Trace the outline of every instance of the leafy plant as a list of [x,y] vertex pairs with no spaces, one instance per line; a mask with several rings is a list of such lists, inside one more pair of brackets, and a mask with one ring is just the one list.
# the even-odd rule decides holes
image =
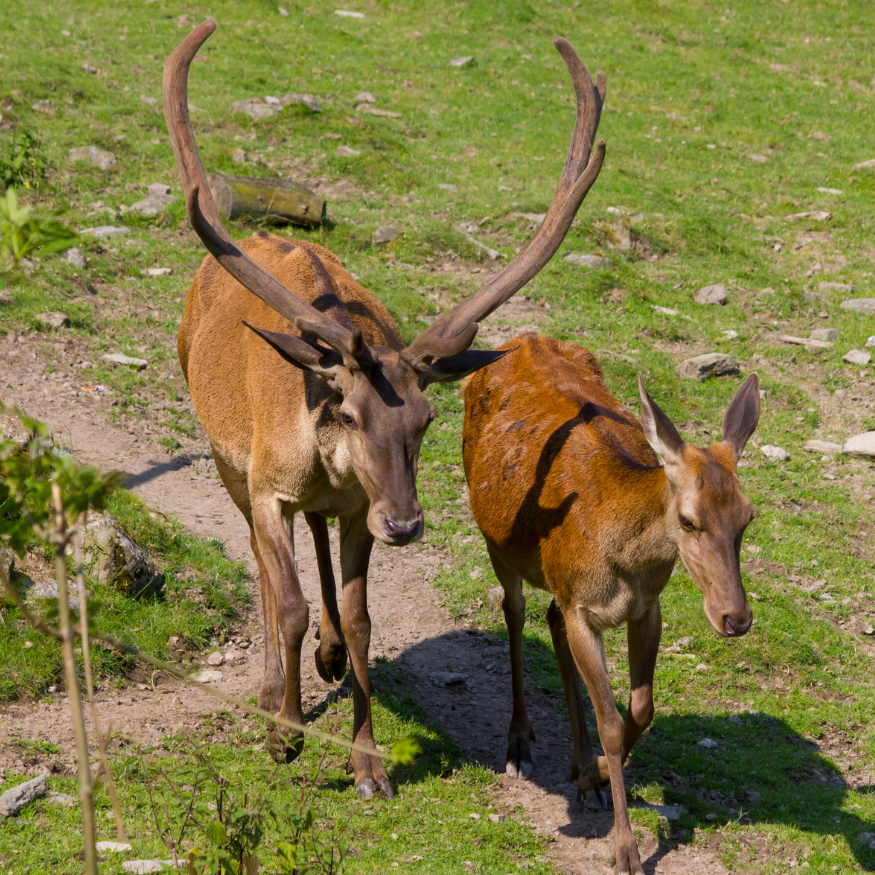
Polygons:
[[62,251],[71,247],[78,236],[76,231],[58,220],[45,220],[32,216],[32,207],[20,205],[15,188],[9,187],[0,201],[0,278],[18,265],[20,260],[37,251],[52,252]]
[[0,187],[5,188],[20,186],[28,189],[37,188],[46,177],[49,165],[42,152],[42,144],[38,136],[25,127],[20,133],[20,140],[16,131],[13,135],[9,150],[6,154],[0,154]]

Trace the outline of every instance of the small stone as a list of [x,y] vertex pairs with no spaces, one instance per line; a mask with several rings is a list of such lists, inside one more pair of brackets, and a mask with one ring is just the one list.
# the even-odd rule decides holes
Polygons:
[[119,353],[113,354],[106,354],[102,356],[102,360],[115,364],[123,365],[133,367],[140,371],[144,369],[149,365],[147,360],[132,357]]
[[281,110],[281,106],[277,104],[271,104],[261,98],[249,98],[233,102],[231,109],[232,112],[246,115],[254,120],[258,120],[272,116]]
[[832,454],[838,454],[842,452],[842,445],[830,442],[818,440],[810,440],[803,446],[803,450],[808,452]]
[[222,674],[220,671],[210,670],[203,670],[195,674],[191,675],[191,677],[194,681],[207,684],[221,682],[222,680]]
[[286,107],[290,105],[304,105],[313,112],[322,112],[323,108],[321,104],[310,94],[289,93],[279,100],[280,107]]
[[856,292],[855,286],[851,284],[836,282],[826,281],[818,283],[818,291],[825,292],[837,291],[845,293],[852,293]]
[[725,354],[715,353],[709,353],[686,360],[678,367],[679,375],[684,379],[696,379],[703,381],[711,377],[716,377],[740,374],[740,368],[734,357]]
[[847,455],[875,458],[875,430],[854,436],[847,441],[843,448],[843,453]]
[[99,841],[101,842],[96,842],[95,847],[97,851],[107,851],[115,853],[120,853],[132,851],[132,847],[130,844],[111,841]]
[[45,795],[48,789],[46,776],[43,774],[31,780],[18,785],[8,790],[0,796],[0,818],[14,816],[32,801]]
[[69,316],[62,312],[49,312],[36,314],[34,318],[38,322],[44,327],[55,329],[66,328],[70,327],[71,323]]
[[564,256],[564,260],[573,264],[600,270],[612,269],[613,263],[610,259],[590,254],[575,254],[569,253]]
[[396,239],[401,236],[401,231],[392,225],[380,226],[373,234],[373,242],[378,245],[386,244]]
[[826,295],[808,290],[804,292],[804,297],[805,301],[810,302],[823,302],[828,300]]
[[71,247],[63,252],[61,255],[62,258],[70,263],[75,267],[79,269],[85,269],[87,265],[87,261],[83,252],[78,247]]
[[875,627],[871,624],[868,623],[863,626],[862,630],[863,634],[870,635],[875,634]]
[[70,161],[85,161],[103,170],[108,170],[116,166],[117,161],[115,155],[108,151],[99,148],[92,145],[92,146],[75,147],[69,150],[68,154]]
[[438,188],[447,191],[453,192],[457,192],[457,187],[455,184],[441,183],[443,184],[438,184]]
[[743,722],[740,717],[736,714],[732,714],[727,718],[729,722],[735,725],[742,725]]
[[724,336],[729,340],[738,339],[739,335],[737,331],[733,329],[729,329],[722,332]]
[[875,298],[860,298],[858,299],[851,299],[841,303],[840,307],[844,309],[857,311],[865,315],[875,315]]
[[172,274],[172,268],[160,267],[149,268],[141,269],[140,274],[146,277],[164,277]]
[[451,59],[448,63],[448,65],[458,68],[463,68],[476,66],[477,62],[475,56],[461,56]]
[[823,210],[821,211],[807,211],[789,215],[785,217],[785,221],[792,222],[803,220],[820,221],[827,221],[831,219],[831,212]]
[[341,157],[357,157],[361,155],[361,151],[352,148],[345,145],[341,145],[337,147],[335,154]]
[[278,6],[278,11],[280,15],[284,17],[288,17],[289,16],[289,12],[286,8],[282,6]]
[[760,449],[762,454],[771,461],[776,462],[785,461],[789,460],[790,456],[789,452],[784,449],[774,445],[767,445],[762,446]]
[[48,100],[42,100],[44,101],[39,101],[32,105],[32,110],[40,112],[51,112],[52,108],[51,102]]
[[700,304],[723,305],[726,303],[726,288],[722,283],[718,283],[701,288],[694,295],[694,301]]
[[131,230],[124,226],[117,227],[113,226],[99,226],[93,228],[85,229],[80,233],[90,235],[97,238],[108,238],[129,235]]
[[839,333],[837,329],[833,328],[820,328],[812,331],[809,338],[834,343],[839,340]]
[[871,335],[873,336],[868,337],[865,344],[865,348],[871,348],[875,347],[875,335]]
[[149,96],[141,95],[140,100],[144,103],[150,106],[154,106],[157,105],[157,99]]
[[498,585],[490,588],[487,593],[487,602],[494,608],[501,607],[504,597],[504,590],[502,586]]
[[632,245],[632,240],[630,228],[626,222],[621,220],[613,222],[601,221],[596,222],[596,228],[604,235],[606,244],[609,249],[629,250]]
[[766,163],[769,161],[768,157],[758,154],[752,153],[747,154],[747,158],[753,162],[758,163]]
[[682,805],[645,804],[641,806],[635,806],[647,810],[655,811],[659,816],[671,821],[679,820],[682,816],[688,813],[688,809]]
[[712,812],[713,813],[708,813],[706,816],[706,820],[712,822],[717,820],[718,819],[718,815],[717,814]]
[[431,682],[437,686],[461,686],[467,684],[467,675],[459,673],[447,672],[432,672],[429,676]]
[[340,10],[335,10],[335,14],[342,17],[346,17],[360,19],[362,19],[366,16],[362,13],[354,11]]
[[496,813],[493,813],[488,816],[489,821],[492,823],[502,823],[505,819],[505,815]]
[[171,194],[171,187],[165,183],[155,182],[148,185],[148,196],[165,196]]
[[868,364],[871,360],[871,355],[861,350],[852,349],[843,356],[843,361],[855,365],[863,366]]
[[475,821],[479,821],[481,816],[477,813],[469,813],[468,817],[472,820]]
[[875,168],[875,158],[859,163],[852,168],[856,171],[872,168]]
[[750,790],[744,794],[746,800],[749,805],[754,806],[760,803],[761,799],[761,795],[758,791]]
[[706,737],[705,737],[696,744],[702,748],[709,749],[715,749],[718,747],[718,743]]
[[[67,794],[55,792],[49,792],[46,797],[46,801],[51,804],[55,804],[70,808],[74,807],[79,804],[78,800],[72,796]],[[54,691],[54,688],[49,688],[50,693]]]
[[150,185],[150,194],[145,198],[129,206],[124,206],[120,209],[125,212],[137,212],[145,216],[149,216],[156,215],[162,212],[173,202],[178,198],[169,194],[152,194]]
[[366,91],[362,91],[357,94],[352,100],[356,103],[369,103],[373,104],[376,103],[376,97],[371,93]]
[[224,663],[225,659],[223,655],[220,651],[215,651],[209,655],[207,659],[207,664],[211,666],[217,667],[222,665]]
[[[173,861],[147,860],[122,861],[122,867],[123,871],[135,875],[151,875],[151,873],[158,873],[175,868]],[[184,861],[180,861],[179,868],[183,868],[186,865]]]
[[696,671],[706,671],[708,670],[708,666],[703,663],[699,663],[695,668]]

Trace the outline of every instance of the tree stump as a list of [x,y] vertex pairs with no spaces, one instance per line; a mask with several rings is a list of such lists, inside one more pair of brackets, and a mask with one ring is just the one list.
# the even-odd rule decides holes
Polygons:
[[253,218],[280,223],[290,223],[308,227],[319,225],[326,218],[326,202],[301,184],[286,180],[271,178],[258,178],[231,176],[216,172],[208,174],[208,182],[213,199],[220,212],[228,219]]

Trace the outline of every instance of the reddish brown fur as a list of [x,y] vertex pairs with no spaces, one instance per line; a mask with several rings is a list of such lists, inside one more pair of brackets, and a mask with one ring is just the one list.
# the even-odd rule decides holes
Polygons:
[[[702,450],[683,443],[672,425],[642,389],[642,411],[647,433],[633,413],[609,394],[598,361],[586,348],[530,333],[501,347],[519,349],[469,379],[466,387],[463,453],[473,515],[485,538],[494,569],[505,590],[504,610],[510,636],[514,703],[507,754],[509,775],[526,775],[531,768],[529,743],[534,737],[525,709],[521,643],[525,606],[520,580],[550,592],[555,600],[547,614],[568,702],[575,748],[572,774],[584,794],[611,780],[617,824],[615,847],[618,872],[642,872],[628,819],[620,765],[653,716],[652,679],[661,628],[659,596],[668,581],[679,552],[705,595],[705,612],[720,635],[744,634],[751,623],[740,575],[737,548],[753,510],[739,488],[735,459],[755,426],[760,406],[755,374],[739,390],[725,417],[723,442]],[[602,632],[628,622],[632,698],[625,725],[616,708],[604,664]],[[590,691],[606,756],[594,758],[585,722],[575,664]],[[652,445],[665,457],[663,468]]]

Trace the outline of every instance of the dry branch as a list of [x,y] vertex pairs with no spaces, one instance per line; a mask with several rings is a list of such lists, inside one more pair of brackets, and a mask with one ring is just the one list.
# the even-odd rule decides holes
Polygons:
[[210,192],[220,212],[230,220],[244,217],[270,220],[278,223],[287,222],[308,227],[318,225],[324,221],[326,216],[326,202],[301,184],[287,180],[272,178],[258,178],[231,176],[216,172],[207,175]]

